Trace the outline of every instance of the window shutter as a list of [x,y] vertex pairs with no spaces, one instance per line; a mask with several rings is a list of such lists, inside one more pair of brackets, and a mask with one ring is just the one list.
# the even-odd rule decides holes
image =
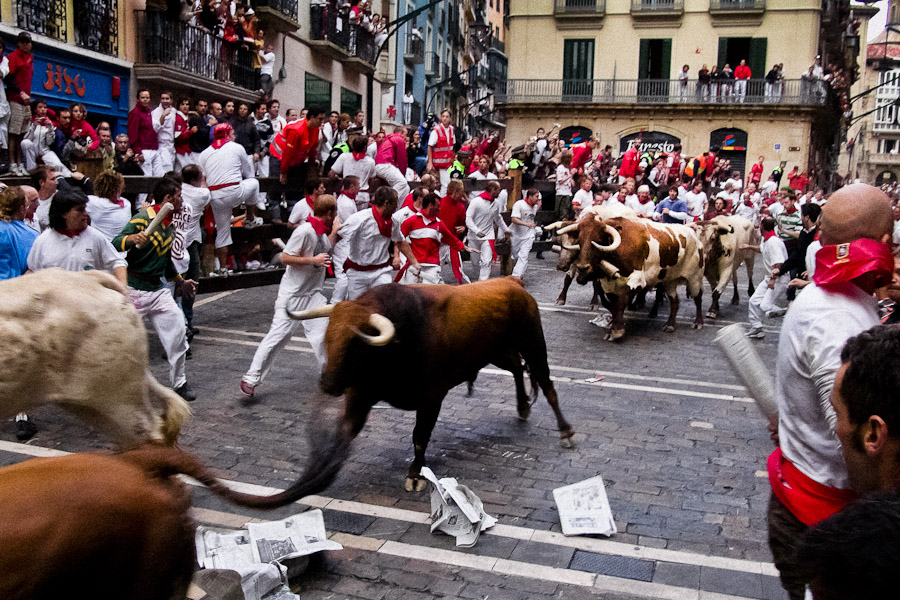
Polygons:
[[672,39],[663,39],[662,42],[661,71],[661,79],[672,79],[671,64]]
[[724,65],[727,61],[727,52],[728,38],[719,38],[718,51],[717,64],[720,71]]
[[649,74],[649,48],[650,40],[646,39],[640,39],[639,64],[638,79],[647,79]]
[[767,38],[751,38],[749,49],[748,65],[751,69],[753,79],[760,79],[764,78],[767,72],[766,68]]

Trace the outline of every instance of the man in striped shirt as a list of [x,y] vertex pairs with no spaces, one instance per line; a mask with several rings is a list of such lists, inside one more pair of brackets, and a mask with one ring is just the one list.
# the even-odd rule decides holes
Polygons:
[[408,245],[416,261],[410,260],[402,269],[397,281],[404,284],[422,283],[427,284],[441,284],[440,248],[444,243],[457,252],[463,250],[478,253],[476,249],[466,247],[446,226],[438,217],[441,199],[436,193],[429,193],[423,197],[421,210],[404,221],[400,228],[404,241],[399,242],[400,250],[405,254],[403,246]]

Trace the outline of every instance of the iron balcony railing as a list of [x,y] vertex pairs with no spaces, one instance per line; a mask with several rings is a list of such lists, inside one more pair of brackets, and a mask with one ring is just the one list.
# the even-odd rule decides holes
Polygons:
[[631,13],[641,15],[668,14],[681,14],[684,10],[684,0],[632,0],[631,5]]
[[434,76],[440,74],[440,55],[435,52],[429,53],[425,62],[425,72],[426,76]]
[[255,80],[251,50],[238,43],[229,43],[202,27],[191,25],[184,21],[167,19],[164,13],[152,11],[135,11],[137,19],[137,31],[142,32],[142,41],[139,45],[139,63],[171,66],[190,74],[233,84],[244,89],[259,90],[259,82]]
[[406,46],[404,52],[404,59],[413,64],[424,64],[425,60],[425,42],[421,34],[417,31],[406,35]]
[[766,0],[710,0],[710,12],[756,12],[766,10]]
[[321,41],[328,41],[346,52],[348,56],[355,56],[373,65],[375,64],[378,48],[376,44],[374,34],[364,28],[350,22],[349,12],[341,9],[331,4],[310,6],[310,36],[312,40]]
[[769,85],[763,80],[748,80],[745,87],[735,84],[701,85],[695,80],[689,81],[685,87],[679,80],[574,79],[570,80],[513,79],[497,82],[495,96],[497,102],[507,104],[523,103],[542,104],[571,103],[634,104],[740,104],[751,105],[770,104],[821,105],[826,102],[827,88],[825,82],[800,79],[783,80],[780,84]]
[[558,16],[580,16],[601,15],[605,13],[605,0],[554,0],[554,14]]
[[298,0],[255,0],[253,4],[257,7],[267,7],[277,11],[294,21],[298,21]]
[[26,31],[53,38],[64,42],[68,41],[67,24],[67,0],[19,0],[17,4],[17,26]]
[[117,0],[74,0],[73,6],[75,42],[78,46],[101,53],[114,56],[118,55],[118,9]]

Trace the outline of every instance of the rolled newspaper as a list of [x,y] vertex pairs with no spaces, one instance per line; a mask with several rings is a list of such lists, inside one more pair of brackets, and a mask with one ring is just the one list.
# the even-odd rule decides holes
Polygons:
[[[174,210],[174,206],[167,201],[161,208],[149,225],[143,232],[149,237],[159,226],[165,217]],[[137,249],[141,247],[141,245],[136,245]]]
[[723,327],[715,338],[735,372],[750,392],[751,397],[756,401],[758,407],[774,426],[778,422],[778,412],[775,397],[775,388],[773,379],[753,346],[746,336],[746,331],[740,323]]

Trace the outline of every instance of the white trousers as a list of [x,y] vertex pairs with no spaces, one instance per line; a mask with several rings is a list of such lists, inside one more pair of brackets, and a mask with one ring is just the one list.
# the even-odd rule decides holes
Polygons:
[[260,181],[254,178],[250,178],[242,181],[237,185],[210,191],[210,201],[216,225],[216,235],[215,248],[230,246],[232,242],[231,229],[231,220],[234,209],[242,204],[256,204]]
[[170,384],[175,390],[186,383],[185,366],[185,357],[188,347],[184,314],[175,302],[171,292],[168,288],[164,287],[152,292],[137,290],[129,288],[129,294],[132,302],[142,317],[147,317],[153,326],[165,351],[170,367]]
[[397,192],[400,204],[410,192],[410,189],[407,181],[399,169],[395,165],[385,163],[383,164],[376,164],[375,170],[377,175],[383,179]]
[[343,267],[344,262],[347,257],[348,242],[341,240],[334,247],[332,251],[332,265],[336,280],[331,299],[331,304],[335,304],[341,301],[347,300],[348,281],[347,274]]
[[[451,257],[451,253],[457,253],[459,252],[444,244],[440,246],[439,254],[441,266],[448,265],[452,266]],[[461,257],[459,257],[460,271],[464,283],[471,283],[471,281],[465,272],[463,268]],[[458,283],[454,275],[451,274],[451,278],[444,283],[454,284]]]
[[198,164],[195,159],[194,153],[189,153],[185,154],[176,154],[175,161],[175,170],[180,174],[184,167],[190,165],[194,165]]
[[[24,138],[21,143],[21,147],[26,169],[30,171],[37,166],[37,148],[33,141]],[[54,151],[47,149],[40,156],[43,163],[55,169],[67,178],[71,176],[71,172],[62,162]]]
[[162,170],[162,164],[159,150],[150,150],[146,149],[141,152],[144,160],[141,166],[145,176],[151,177],[160,177],[164,175],[166,171]]
[[441,269],[440,265],[434,264],[428,264],[420,263],[421,269],[418,275],[414,274],[411,267],[406,269],[399,283],[406,285],[417,284],[429,284],[436,285],[442,283],[441,273]]
[[321,318],[299,321],[290,318],[287,311],[296,311],[312,309],[324,306],[327,302],[325,296],[318,291],[311,294],[290,298],[278,297],[275,304],[275,310],[269,331],[261,342],[255,354],[249,369],[242,380],[252,386],[258,386],[266,377],[278,353],[287,345],[298,324],[302,324],[306,337],[313,349],[320,372],[325,363],[326,357],[324,345],[324,339],[329,320],[328,318]]
[[749,301],[749,321],[751,328],[763,328],[762,316],[766,313],[779,308],[778,304],[785,299],[789,281],[789,276],[783,276],[776,280],[774,288],[769,289],[765,278],[756,288]]
[[385,267],[380,269],[369,271],[359,271],[355,269],[350,269],[346,271],[347,279],[347,300],[354,300],[370,289],[375,287],[392,283],[393,279],[393,271],[392,267]]
[[[256,166],[256,172],[258,177],[269,177],[269,154],[261,157]],[[258,195],[259,201],[267,204],[267,193],[261,191]]]
[[175,152],[174,145],[166,146],[160,144],[158,152],[158,159],[160,164],[161,176],[173,170],[175,165]]
[[535,240],[534,234],[523,238],[512,237],[512,256],[516,261],[512,274],[514,276],[522,278],[527,268],[530,253]]
[[743,103],[746,96],[747,80],[743,79],[739,79],[735,81],[734,89],[734,93],[737,101]]
[[490,240],[474,241],[470,239],[470,245],[480,251],[479,256],[472,252],[470,259],[472,263],[479,259],[479,281],[487,280],[490,276],[491,270],[491,266],[493,259],[493,250],[490,244]]
[[441,198],[445,197],[447,188],[451,178],[449,173],[449,169],[440,169],[438,170],[440,185],[440,194]]

